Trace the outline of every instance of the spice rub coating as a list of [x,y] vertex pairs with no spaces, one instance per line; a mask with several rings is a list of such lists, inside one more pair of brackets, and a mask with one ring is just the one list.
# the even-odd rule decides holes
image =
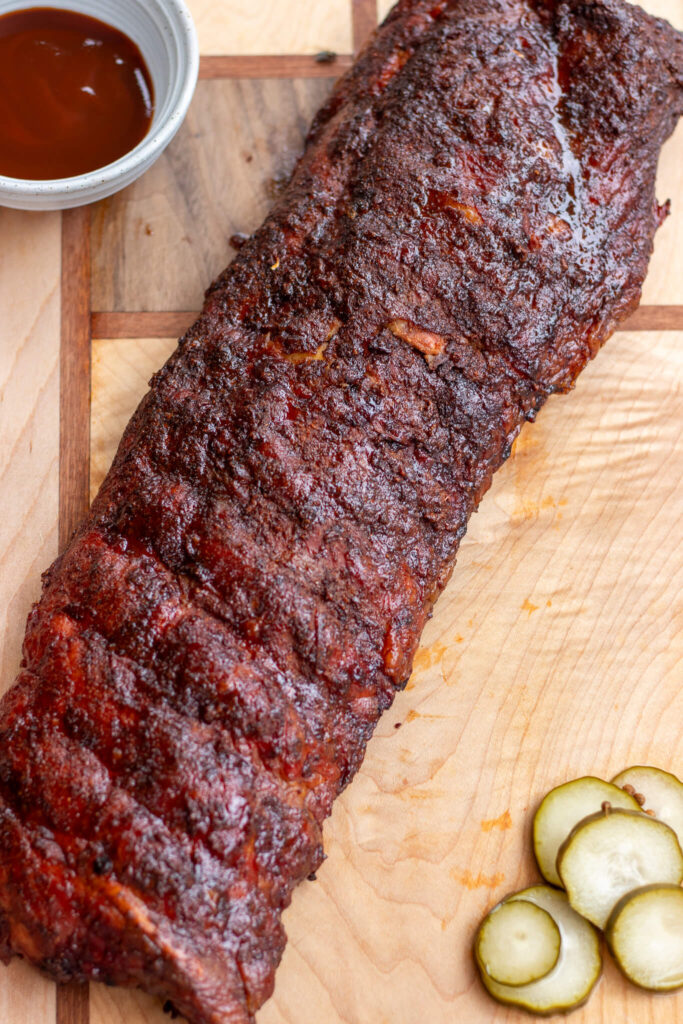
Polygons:
[[72,544],[45,575],[42,599],[29,616],[22,671],[0,710],[0,956],[22,955],[56,977],[138,985],[169,1000],[194,1024],[247,1024],[270,993],[285,939],[280,919],[294,886],[322,863],[321,823],[359,766],[376,721],[408,677],[423,625],[449,576],[467,523],[525,419],[532,419],[550,393],[567,389],[620,320],[637,306],[655,231],[666,212],[654,199],[658,152],[683,109],[683,42],[670,27],[617,0],[401,0],[314,122],[305,154],[273,212],[208,292],[204,312],[158,375],[127,429],[110,473]]

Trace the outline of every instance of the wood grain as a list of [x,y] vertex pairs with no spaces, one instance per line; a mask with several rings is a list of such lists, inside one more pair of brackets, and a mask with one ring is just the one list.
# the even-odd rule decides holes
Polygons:
[[[92,984],[90,988],[91,1024],[171,1024],[172,1018],[163,1012],[160,1001],[140,991],[115,989],[99,984]],[[183,1024],[184,1018],[179,1018],[177,1024]]]
[[[678,528],[683,497],[681,441],[683,430],[683,332],[617,335],[584,374],[571,397],[552,399],[535,425],[526,427],[469,529],[453,579],[427,628],[410,685],[381,723],[359,776],[337,805],[325,832],[328,859],[315,882],[301,886],[285,919],[290,939],[273,999],[259,1015],[259,1024],[411,1024],[421,1020],[482,1024],[521,1021],[521,1015],[494,1007],[480,991],[471,968],[468,942],[484,909],[507,891],[538,878],[530,855],[529,832],[532,809],[549,786],[586,771],[609,776],[631,761],[662,763],[682,773],[683,709],[683,636],[679,602],[683,586],[683,539]],[[99,481],[153,369],[174,349],[174,338],[95,342],[93,366],[93,484]],[[656,1000],[625,985],[611,968],[587,1008],[571,1018],[581,1024],[631,1019],[639,1024],[682,1024],[681,997]],[[93,999],[92,1024],[162,1024],[161,1009],[146,997],[97,988]]]
[[[60,214],[28,214],[0,209],[0,413],[0,692],[4,692],[13,682],[18,670],[26,617],[40,590],[40,573],[57,554],[59,420]],[[16,961],[8,969],[0,968],[0,1021],[4,1024],[53,1024],[55,1011],[55,987],[24,964]]]
[[228,241],[235,232],[252,232],[265,217],[279,185],[291,172],[314,114],[331,88],[331,81],[314,79],[302,81],[200,81],[187,121],[163,157],[142,179],[115,197],[93,208],[93,308],[102,311],[183,310],[200,308],[206,286],[235,254]]
[[330,49],[350,54],[352,47],[350,0],[295,0],[294,4],[279,0],[220,0],[189,0],[196,25],[202,54],[311,54]]

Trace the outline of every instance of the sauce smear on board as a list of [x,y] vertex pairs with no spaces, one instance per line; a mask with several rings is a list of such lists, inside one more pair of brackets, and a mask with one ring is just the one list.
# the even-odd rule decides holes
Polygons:
[[101,21],[79,13],[49,8],[32,8],[0,16],[0,174],[17,178],[44,180],[78,175],[108,165],[135,147],[148,132],[153,112],[153,84],[140,50],[125,34]]

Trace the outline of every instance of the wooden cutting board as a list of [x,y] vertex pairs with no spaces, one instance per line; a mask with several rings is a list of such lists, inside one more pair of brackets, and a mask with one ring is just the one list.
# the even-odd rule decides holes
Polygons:
[[[410,684],[381,722],[359,775],[337,804],[324,832],[328,858],[315,881],[302,884],[285,916],[289,940],[273,998],[258,1015],[258,1024],[496,1024],[528,1020],[522,1013],[497,1007],[481,991],[469,956],[473,930],[486,908],[507,892],[538,879],[529,846],[533,807],[552,784],[589,772],[608,777],[629,763],[650,761],[683,774],[683,536],[683,398],[683,130],[679,130],[662,157],[657,195],[673,200],[673,215],[660,232],[640,311],[628,330],[617,333],[568,398],[552,398],[536,425],[527,425],[469,529],[452,579],[424,636]],[[127,420],[211,279],[230,259],[229,235],[256,227],[299,151],[308,121],[376,17],[372,0],[192,0],[204,56],[201,80],[186,126],[161,163],[126,192],[85,212],[39,215],[0,211],[0,686],[6,689],[16,675],[26,612],[39,591],[39,577],[105,473]],[[72,990],[62,994],[30,968],[16,962],[0,974],[0,1023],[12,1024],[162,1024],[160,1004],[146,996],[91,986],[89,999]],[[683,995],[653,998],[627,985],[607,960],[604,977],[588,1005],[572,1017],[579,1024],[683,1024]],[[683,28],[683,0],[647,0],[647,8]],[[311,56],[324,49],[340,53],[336,64],[317,64]]]

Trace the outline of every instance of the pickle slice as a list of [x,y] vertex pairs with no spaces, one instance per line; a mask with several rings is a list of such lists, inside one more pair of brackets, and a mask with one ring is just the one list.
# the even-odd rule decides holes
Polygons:
[[535,814],[533,826],[533,846],[537,862],[542,875],[550,884],[562,886],[556,865],[558,850],[576,824],[585,817],[600,810],[603,803],[607,801],[614,807],[638,810],[639,805],[635,798],[622,790],[617,786],[592,776],[586,776],[560,785],[551,790],[543,800]]
[[617,902],[630,891],[650,883],[666,883],[679,884],[683,878],[683,854],[674,831],[662,822],[641,812],[607,809],[581,821],[572,831],[558,852],[557,867],[572,907],[580,914],[602,929]]
[[606,930],[606,937],[611,951],[618,965],[626,977],[637,985],[654,991],[670,991],[683,986],[683,890],[679,886],[654,884],[637,889],[622,898],[612,912]]
[[522,986],[504,985],[494,980],[484,971],[480,971],[483,982],[488,992],[499,1002],[516,1006],[536,1014],[545,1015],[567,1011],[581,1005],[588,997],[601,973],[602,963],[597,933],[591,925],[572,910],[564,893],[544,885],[538,885],[508,897],[504,904],[520,901],[529,902],[545,911],[552,917],[560,932],[560,953],[556,964],[543,978]]
[[480,970],[495,981],[512,986],[526,985],[547,975],[557,963],[561,942],[559,929],[551,915],[545,910],[531,902],[522,900],[507,900],[492,909],[480,926],[475,941],[475,953]]
[[676,833],[680,844],[683,849],[683,783],[673,774],[651,766],[634,766],[624,770],[613,779],[613,783],[636,797],[644,800],[643,809],[653,811],[657,818],[671,827]]

